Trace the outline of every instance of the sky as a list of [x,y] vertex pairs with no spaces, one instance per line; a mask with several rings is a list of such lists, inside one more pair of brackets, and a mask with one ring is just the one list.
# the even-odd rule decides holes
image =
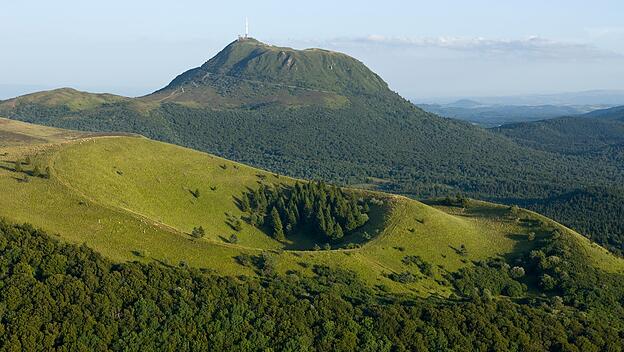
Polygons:
[[624,1],[531,0],[411,1],[331,1],[319,0],[296,3],[292,1],[208,1],[110,0],[97,2],[72,0],[0,0],[0,99],[42,89],[68,87],[95,92],[108,92],[130,96],[144,95],[161,88],[179,73],[202,64],[244,31],[245,16],[249,18],[251,36],[270,44],[299,48],[320,47],[347,53],[359,59],[384,78],[391,88],[407,98],[418,100],[437,97],[542,94],[600,89],[624,90]]

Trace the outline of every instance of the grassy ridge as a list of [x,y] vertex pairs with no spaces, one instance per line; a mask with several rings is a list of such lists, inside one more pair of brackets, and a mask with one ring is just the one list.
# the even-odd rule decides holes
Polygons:
[[[531,231],[540,231],[509,217],[507,207],[481,203],[465,208],[436,208],[402,197],[380,194],[375,195],[385,202],[386,216],[377,220],[384,223],[379,235],[358,249],[323,251],[294,251],[279,249],[285,246],[244,222],[237,244],[226,243],[223,238],[235,232],[228,224],[230,218],[243,216],[234,199],[248,187],[256,187],[260,181],[268,183],[292,183],[292,179],[281,177],[207,154],[138,137],[86,137],[75,140],[37,146],[27,143],[0,148],[0,192],[13,195],[0,201],[0,215],[19,222],[28,222],[52,232],[73,243],[84,243],[114,260],[157,260],[176,265],[182,262],[192,266],[207,268],[226,275],[252,274],[255,268],[239,264],[236,258],[242,254],[251,256],[268,255],[274,260],[277,272],[284,273],[294,270],[310,275],[315,264],[352,270],[367,284],[398,292],[411,291],[423,295],[437,294],[448,295],[452,290],[445,276],[479,260],[497,256],[512,257],[532,249],[526,234]],[[30,156],[31,164],[23,166],[27,171],[35,165],[51,166],[52,178],[27,177],[13,170],[13,161]],[[603,248],[587,244],[588,251],[602,267],[622,268],[621,261],[605,254]],[[429,276],[416,267],[403,262],[404,256],[418,256],[434,268]],[[419,279],[406,283],[394,282],[389,275],[409,272]],[[206,238],[193,239],[187,233],[198,224],[207,228]],[[194,197],[189,190],[200,189],[199,198]]]
[[80,111],[100,106],[107,103],[116,103],[130,100],[130,98],[109,94],[96,94],[83,92],[70,88],[62,88],[53,90],[24,95],[9,101],[9,104],[15,105],[20,104],[30,104],[35,103],[50,107],[60,106],[58,105],[66,106],[71,111]]

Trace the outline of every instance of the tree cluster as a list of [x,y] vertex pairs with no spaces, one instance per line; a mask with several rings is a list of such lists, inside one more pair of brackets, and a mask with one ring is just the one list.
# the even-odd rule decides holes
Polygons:
[[313,231],[321,240],[338,241],[351,232],[365,224],[368,220],[369,204],[364,200],[359,200],[353,195],[344,191],[338,187],[321,182],[312,182],[302,183],[298,182],[293,186],[268,186],[264,185],[243,195],[241,202],[242,209],[250,213],[250,222],[255,225],[268,225],[273,236],[279,240],[284,240],[286,236],[302,230]]

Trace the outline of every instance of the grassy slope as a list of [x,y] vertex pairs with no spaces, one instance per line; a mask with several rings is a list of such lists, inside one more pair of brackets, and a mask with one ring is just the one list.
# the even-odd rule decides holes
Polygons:
[[[263,174],[265,182],[294,182],[287,178],[281,177],[203,153],[138,137],[102,137],[74,136],[75,140],[46,140],[36,146],[29,141],[0,147],[0,154],[9,153],[0,158],[0,193],[11,195],[0,202],[0,215],[16,221],[29,222],[60,235],[65,240],[76,243],[84,243],[115,260],[160,260],[175,264],[184,261],[193,266],[209,268],[226,275],[250,274],[252,270],[236,263],[234,257],[240,253],[259,254],[264,250],[271,250],[276,259],[279,271],[298,270],[309,273],[313,264],[321,264],[353,270],[371,285],[381,284],[394,291],[412,290],[421,294],[448,294],[451,290],[440,280],[444,271],[454,271],[477,260],[499,255],[511,255],[531,249],[525,234],[533,229],[506,217],[506,208],[484,203],[463,212],[456,209],[437,209],[406,198],[380,194],[390,210],[380,235],[360,249],[313,252],[276,250],[281,245],[245,223],[238,245],[227,244],[220,238],[235,232],[228,227],[226,212],[235,216],[242,216],[233,199],[248,187],[255,187]],[[412,284],[398,284],[385,277],[388,273],[408,271],[418,274],[418,269],[404,265],[400,260],[406,255],[418,255],[436,267],[434,279],[424,278]],[[51,166],[53,174],[50,180],[30,177],[30,182],[19,182],[20,175],[11,170],[12,161],[30,154],[34,164]],[[585,242],[588,252],[599,266],[615,271],[623,270],[622,261],[607,254],[602,248]],[[194,241],[187,234],[194,225],[207,227],[207,237]],[[23,124],[12,129],[35,135],[38,126]],[[462,256],[455,251],[463,244],[468,250],[467,256]],[[196,200],[188,190],[198,188],[202,194]],[[136,251],[143,253],[144,257],[137,257]],[[3,124],[0,130],[10,128]]]
[[51,107],[62,105],[66,106],[73,111],[79,111],[99,106],[106,103],[115,103],[130,100],[128,98],[111,94],[98,94],[82,92],[71,88],[63,88],[53,90],[34,93],[7,100],[2,104],[22,104],[35,103]]
[[[226,223],[229,214],[239,217],[243,215],[234,202],[234,197],[239,197],[247,187],[256,187],[261,175],[269,179],[276,179],[274,175],[193,150],[140,138],[106,138],[69,146],[61,153],[56,154],[53,164],[59,179],[94,201],[98,203],[135,212],[173,227],[189,234],[195,226],[202,226],[208,229],[206,238],[221,242],[220,236],[227,239],[233,231]],[[241,245],[257,248],[278,248],[278,243],[265,236],[253,226],[245,226],[239,235]],[[200,189],[200,196],[196,199],[190,192],[196,189]]]
[[215,56],[200,67],[185,72],[172,81],[168,88],[173,88],[185,83],[193,82],[201,84],[206,74],[224,75],[249,80],[257,80],[317,90],[342,93],[358,91],[372,93],[387,90],[387,84],[378,76],[357,60],[345,54],[319,49],[295,50],[290,48],[271,46],[250,38],[245,40],[237,40],[231,43]]

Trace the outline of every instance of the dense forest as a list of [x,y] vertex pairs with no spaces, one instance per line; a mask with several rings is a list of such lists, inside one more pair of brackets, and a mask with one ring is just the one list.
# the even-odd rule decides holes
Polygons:
[[[534,122],[512,124],[506,125],[493,129],[493,131],[511,138],[521,144],[537,149],[569,155],[585,155],[595,157],[602,154],[608,147],[624,145],[624,112],[611,117],[607,116],[595,117],[589,114],[576,117],[566,117]],[[594,111],[595,115],[602,111]]]
[[[575,244],[561,235],[552,236],[526,259],[526,275],[518,269],[490,263],[463,273],[453,280],[461,288],[456,298],[448,299],[395,296],[364,286],[351,272],[314,267],[315,276],[309,277],[293,272],[283,276],[267,269],[261,277],[225,278],[192,268],[138,263],[114,264],[86,247],[61,243],[29,225],[13,225],[0,220],[0,350],[186,350],[383,351],[445,350],[520,351],[621,351],[624,337],[623,292],[622,276],[603,273],[582,262],[588,259],[577,255]],[[539,289],[545,294],[521,300],[498,296],[497,285],[529,277],[541,277]],[[506,290],[502,294],[523,294],[523,284],[512,285],[521,291]]]
[[347,234],[365,224],[369,219],[367,213],[369,209],[368,203],[364,200],[359,201],[354,195],[346,193],[339,188],[319,181],[302,183],[298,181],[293,187],[283,186],[262,186],[256,190],[252,190],[243,195],[241,202],[241,209],[250,213],[250,223],[257,226],[261,226],[265,224],[269,227],[273,237],[279,240],[284,240],[286,236],[299,231],[306,231],[308,235],[313,236],[322,243],[341,240]]

